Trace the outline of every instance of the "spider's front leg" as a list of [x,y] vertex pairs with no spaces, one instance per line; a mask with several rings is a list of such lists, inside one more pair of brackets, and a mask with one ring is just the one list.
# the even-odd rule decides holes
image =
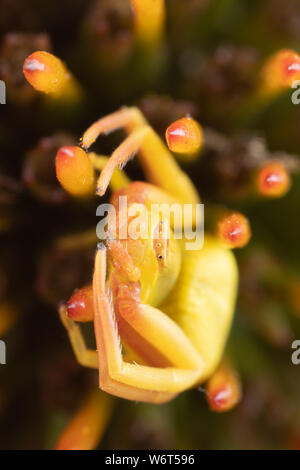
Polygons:
[[[83,365],[82,366],[91,368],[98,369],[98,358],[96,350],[91,350],[87,348],[86,344],[79,325],[68,316],[66,306],[62,305],[59,310],[60,319],[67,331],[74,353],[79,364]],[[92,321],[92,316],[91,318],[84,321]]]
[[125,107],[120,110],[96,121],[84,134],[81,140],[82,147],[87,151],[90,147],[101,134],[107,134],[121,128],[125,129],[128,136],[117,148],[113,153],[105,167],[102,171],[97,183],[97,193],[102,196],[107,188],[113,172],[115,168],[122,167],[138,152],[142,166],[148,181],[163,190],[180,203],[195,204],[199,202],[199,196],[194,186],[188,176],[181,169],[166,146],[161,139],[147,122],[138,108],[133,107],[129,108]]
[[[94,300],[94,325],[99,358],[100,388],[110,393],[130,399],[153,402],[161,402],[169,400],[176,394],[194,385],[201,377],[204,365],[201,358],[181,329],[161,312],[152,308],[151,315],[156,311],[155,315],[150,319],[148,307],[143,305],[138,308],[141,316],[134,326],[142,334],[147,334],[147,340],[152,341],[162,354],[167,355],[169,360],[176,366],[161,368],[128,363],[123,360],[117,326],[112,304],[105,289],[106,263],[106,248],[101,244],[96,255],[93,284]],[[151,320],[153,324],[153,333],[144,328]],[[135,323],[130,319],[135,316],[127,315],[126,319],[131,325]],[[164,341],[159,341],[161,337]]]
[[[107,364],[105,360],[105,351],[104,347],[101,347],[101,352],[88,349],[86,345],[79,325],[69,317],[66,311],[66,307],[62,306],[60,309],[60,318],[68,333],[77,362],[85,367],[99,369],[100,375],[100,388],[105,391],[113,395],[136,401],[144,401],[152,403],[162,403],[171,400],[175,395],[162,392],[157,392],[155,391],[149,392],[146,397],[143,390],[120,383],[110,378],[108,373]],[[93,321],[93,315],[88,320],[77,318],[78,321]],[[100,358],[100,364],[99,366],[98,355]]]

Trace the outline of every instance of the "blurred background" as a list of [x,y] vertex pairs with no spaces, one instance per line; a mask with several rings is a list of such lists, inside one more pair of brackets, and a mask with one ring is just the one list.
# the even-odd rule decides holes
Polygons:
[[[6,83],[6,104],[0,106],[0,337],[7,344],[7,365],[0,365],[0,449],[51,449],[88,390],[97,386],[97,372],[85,369],[77,364],[57,313],[58,305],[69,298],[74,289],[90,283],[93,267],[97,200],[87,203],[73,201],[56,181],[54,161],[59,146],[76,143],[80,135],[94,120],[125,105],[138,105],[161,137],[170,123],[188,114],[198,119],[204,129],[204,149],[198,157],[182,163],[208,207],[224,206],[244,213],[251,222],[252,238],[246,247],[235,251],[240,268],[240,286],[235,318],[227,348],[233,365],[240,375],[243,391],[241,402],[227,414],[210,412],[203,389],[185,392],[170,403],[160,406],[139,404],[117,399],[98,448],[110,449],[300,449],[300,367],[291,363],[293,339],[300,339],[300,261],[299,238],[300,210],[299,163],[300,135],[300,107],[291,103],[291,87],[269,95],[258,94],[262,67],[268,57],[283,48],[300,52],[300,6],[298,0],[166,0],[166,24],[159,42],[152,47],[136,44],[134,19],[130,3],[126,0],[54,0],[43,2],[36,0],[0,0],[0,79]],[[66,102],[49,99],[35,91],[25,79],[22,70],[25,57],[37,50],[49,51],[64,60],[81,86],[80,98]],[[283,163],[292,178],[291,190],[281,198],[264,197],[252,191],[252,180],[262,162],[275,160]],[[121,133],[102,139],[96,149],[107,155],[120,140]],[[144,178],[135,161],[128,165],[128,174],[134,178]]]

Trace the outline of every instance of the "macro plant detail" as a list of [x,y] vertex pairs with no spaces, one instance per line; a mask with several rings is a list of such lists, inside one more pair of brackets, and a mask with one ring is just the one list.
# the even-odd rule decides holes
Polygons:
[[300,333],[300,286],[298,237],[300,113],[295,90],[300,77],[299,33],[295,25],[300,17],[296,0],[265,0],[258,2],[215,0],[81,0],[40,4],[29,0],[26,7],[16,0],[8,0],[0,19],[0,82],[5,84],[6,98],[0,128],[0,344],[7,348],[0,361],[0,447],[74,449],[167,449],[300,448],[299,377],[295,349]]

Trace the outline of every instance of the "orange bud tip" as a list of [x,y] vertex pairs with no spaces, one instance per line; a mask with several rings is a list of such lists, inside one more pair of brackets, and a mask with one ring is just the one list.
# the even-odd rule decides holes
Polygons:
[[220,366],[217,370],[209,380],[206,386],[207,396],[208,403],[211,410],[217,412],[224,412],[228,411],[234,407],[240,400],[241,396],[241,387],[239,379],[236,373],[232,370],[224,366]]
[[231,387],[229,386],[224,385],[224,387],[214,391],[214,393],[210,393],[208,397],[209,405],[211,410],[218,412],[221,412],[228,411],[235,405],[235,401],[233,400]]
[[291,87],[294,81],[300,79],[300,57],[294,50],[283,49],[270,56],[262,70],[262,78],[264,85],[264,89],[271,91],[275,91]]
[[69,79],[69,75],[63,63],[60,59],[49,53],[44,51],[37,51],[26,58],[23,67],[23,72],[28,82],[37,90],[46,93],[55,93],[67,83],[65,82]]
[[282,164],[277,162],[267,164],[259,170],[256,179],[256,186],[258,193],[264,196],[269,197],[281,197],[285,195],[288,191],[290,187],[290,178],[289,174],[287,170]]
[[166,139],[168,146],[170,150],[176,153],[185,154],[193,154],[197,152],[201,149],[203,142],[203,134],[202,129],[199,123],[195,120],[189,117],[185,117],[176,121],[169,126],[166,131]]
[[92,321],[94,316],[93,299],[93,291],[92,286],[88,286],[81,289],[76,290],[71,297],[67,304],[67,314],[69,318],[75,321],[84,322]]
[[251,237],[251,231],[249,222],[247,218],[243,215],[239,213],[232,213],[226,216],[219,221],[217,231],[219,239],[226,245],[231,248],[239,248],[245,246],[249,241]]
[[56,175],[63,188],[72,195],[76,197],[83,197],[91,195],[95,189],[95,178],[93,166],[88,156],[80,147],[74,146],[66,146],[59,149],[56,156]]

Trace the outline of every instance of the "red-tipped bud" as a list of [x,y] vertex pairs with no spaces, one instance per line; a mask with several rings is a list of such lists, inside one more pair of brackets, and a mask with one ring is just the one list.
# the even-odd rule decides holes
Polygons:
[[46,93],[54,93],[58,92],[60,88],[64,87],[70,76],[65,66],[61,60],[52,54],[44,51],[37,51],[26,58],[23,67],[23,72],[28,82],[37,90]]
[[231,410],[240,401],[241,395],[241,388],[240,381],[237,374],[228,365],[221,365],[215,372],[206,384],[207,398],[210,409],[217,412],[225,412]]
[[166,131],[166,138],[168,146],[170,150],[176,153],[185,154],[194,154],[200,150],[202,146],[203,142],[203,135],[201,126],[198,122],[191,118],[186,117],[176,121],[169,126]]
[[249,241],[251,237],[251,231],[249,222],[247,218],[243,215],[239,213],[232,213],[222,218],[218,223],[217,231],[219,239],[227,246],[231,248],[239,248],[245,246]]
[[91,195],[95,190],[95,175],[93,166],[88,156],[80,147],[74,146],[66,146],[59,149],[56,156],[56,175],[59,181],[65,190],[74,196],[82,197]]
[[262,86],[264,91],[271,92],[279,91],[292,86],[293,82],[300,79],[300,56],[295,52],[293,50],[283,49],[272,55],[268,58],[261,72],[262,78]]
[[69,318],[75,321],[84,322],[88,322],[93,320],[94,316],[93,295],[93,290],[91,285],[86,287],[82,288],[75,291],[69,300],[67,304],[67,314]]
[[290,178],[289,174],[287,170],[281,163],[277,162],[273,162],[265,165],[259,170],[256,176],[256,188],[258,193],[266,197],[281,197],[285,195],[288,191],[290,187]]

